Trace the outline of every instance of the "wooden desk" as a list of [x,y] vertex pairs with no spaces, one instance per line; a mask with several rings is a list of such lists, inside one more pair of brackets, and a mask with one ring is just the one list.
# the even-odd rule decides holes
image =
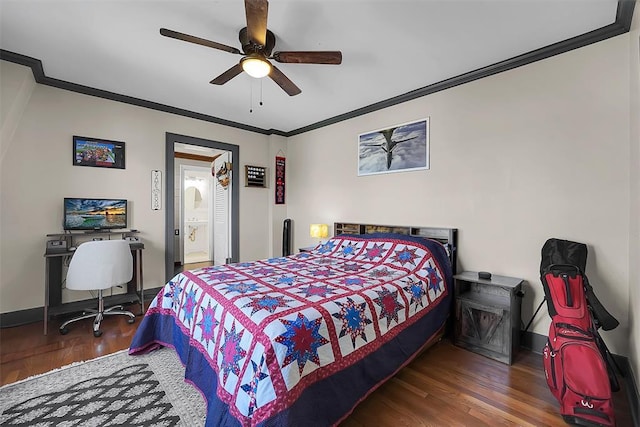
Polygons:
[[[44,254],[45,262],[45,288],[44,311],[44,335],[48,334],[48,321],[50,316],[75,312],[97,305],[97,299],[91,299],[62,303],[63,266],[65,261],[73,256],[74,251],[51,251]],[[140,315],[144,314],[144,290],[142,272],[142,252],[145,244],[139,242],[130,242],[133,259],[133,278],[127,285],[127,293],[104,297],[104,306],[109,306],[132,303],[140,303]],[[64,239],[69,239],[70,244],[75,243],[74,238],[84,235],[48,235],[48,237],[55,236],[64,236]],[[100,233],[106,237],[107,233]]]

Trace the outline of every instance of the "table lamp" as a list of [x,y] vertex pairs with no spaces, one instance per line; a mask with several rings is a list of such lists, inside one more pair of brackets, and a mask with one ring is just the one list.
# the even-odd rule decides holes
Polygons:
[[328,237],[328,225],[326,224],[311,224],[310,227],[310,235],[312,238],[316,238],[320,239],[319,243],[322,244],[322,240],[321,239],[324,238]]

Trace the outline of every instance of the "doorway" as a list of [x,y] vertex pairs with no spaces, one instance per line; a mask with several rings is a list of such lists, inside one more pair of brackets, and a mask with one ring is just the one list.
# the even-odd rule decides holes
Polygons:
[[[180,245],[176,245],[187,228],[182,224],[176,226],[176,217],[185,218],[180,209],[180,204],[173,202],[184,197],[182,188],[187,189],[182,184],[180,173],[175,172],[176,168],[175,153],[184,145],[195,148],[202,147],[221,151],[223,155],[218,157],[226,160],[224,166],[231,170],[228,174],[229,182],[226,193],[227,213],[224,220],[216,220],[215,208],[210,210],[213,216],[209,218],[211,225],[207,227],[206,235],[212,258],[217,263],[239,262],[239,187],[237,183],[239,175],[239,147],[236,145],[182,135],[167,133],[165,150],[166,162],[166,198],[165,237],[165,268],[167,281],[174,277],[176,273],[176,260],[180,258]],[[223,229],[227,236],[224,250],[218,250],[220,256],[216,257],[215,240],[214,233],[221,233]],[[217,171],[216,167],[217,163],[208,166],[209,177]],[[209,195],[211,202],[220,197],[215,190]],[[198,194],[193,190],[189,190],[190,196],[193,195],[195,203]],[[203,237],[204,231],[201,227],[199,237]],[[201,200],[203,195],[199,188]]]
[[[212,233],[213,213],[216,209],[214,196],[214,185],[211,167],[180,164],[180,179],[181,187],[179,200],[180,218],[180,231],[181,235],[179,241],[180,264],[186,269],[191,269],[190,264],[198,264],[198,266],[213,265],[213,250],[214,240],[224,238],[223,247],[227,242],[228,236]],[[224,205],[221,210],[227,210]]]

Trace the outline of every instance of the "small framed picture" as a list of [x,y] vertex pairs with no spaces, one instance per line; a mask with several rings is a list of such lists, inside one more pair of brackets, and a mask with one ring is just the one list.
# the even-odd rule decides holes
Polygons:
[[87,166],[120,169],[125,169],[125,143],[120,141],[114,141],[89,137],[73,136],[73,165],[78,166]]
[[429,169],[429,118],[428,118],[367,132],[358,136],[358,176]]

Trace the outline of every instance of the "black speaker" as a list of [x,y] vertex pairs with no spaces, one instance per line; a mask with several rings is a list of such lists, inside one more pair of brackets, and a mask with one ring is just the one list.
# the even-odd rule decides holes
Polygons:
[[292,219],[285,219],[283,223],[282,251],[282,256],[286,256],[291,255],[292,251],[291,252],[292,240]]

